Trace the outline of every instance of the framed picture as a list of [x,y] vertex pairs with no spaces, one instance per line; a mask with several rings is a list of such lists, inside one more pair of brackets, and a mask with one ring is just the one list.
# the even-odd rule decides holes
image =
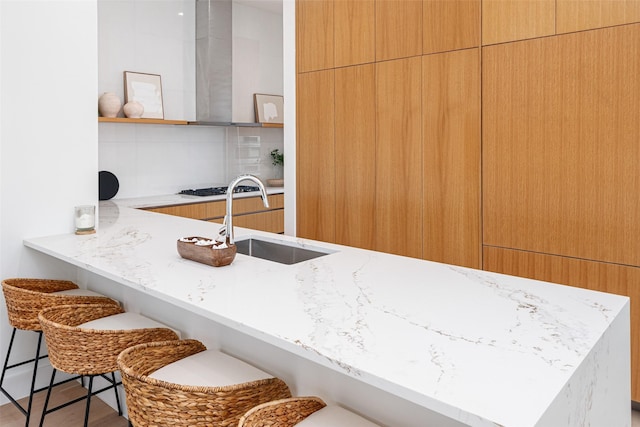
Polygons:
[[283,96],[278,95],[254,94],[255,114],[256,123],[274,123],[283,124]]
[[127,71],[124,71],[124,85],[125,103],[132,101],[136,101],[143,105],[144,109],[141,118],[165,119],[164,118],[161,79],[160,75]]

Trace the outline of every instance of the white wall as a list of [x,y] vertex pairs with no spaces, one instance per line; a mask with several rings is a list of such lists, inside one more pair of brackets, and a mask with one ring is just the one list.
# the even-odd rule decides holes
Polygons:
[[124,103],[123,71],[131,71],[161,75],[165,119],[195,120],[195,0],[98,0],[98,43],[99,92],[115,92]]
[[[277,172],[271,164],[269,153],[273,148],[283,149],[283,131],[279,129],[203,127],[101,123],[99,127],[99,169],[112,171],[119,178],[120,188],[116,198],[125,198],[175,193],[183,189],[225,185],[238,173],[252,173],[266,180],[275,176]],[[99,66],[98,93],[115,92],[124,101],[123,71],[134,71],[161,75],[165,118],[195,121],[195,0],[98,0]],[[259,26],[243,24],[246,18],[272,23],[267,28],[272,35],[276,15],[247,6],[238,6],[238,17],[233,19],[238,28],[239,46],[249,45],[257,38],[267,37],[267,33],[248,29]],[[259,156],[248,158],[239,157],[244,152],[235,145],[239,133],[256,137],[259,142]],[[282,62],[282,46],[279,50],[259,48],[264,53],[257,56],[259,64],[274,68],[279,61],[281,76]],[[259,86],[247,86],[251,93],[245,107],[253,108],[252,94],[254,90],[278,90],[278,86],[266,86],[258,80]],[[282,40],[281,31],[270,37]],[[257,79],[255,69],[249,75],[251,79]],[[245,51],[237,53],[239,58],[247,56]],[[279,77],[279,90],[282,91],[282,81]]]
[[232,60],[233,78],[233,110],[232,117],[235,122],[255,122],[253,95],[257,93],[277,95],[283,95],[283,45],[282,41],[283,29],[283,23],[282,14],[271,13],[267,11],[235,2],[233,6],[233,56]]
[[[0,6],[0,155],[0,278],[29,276],[74,279],[76,271],[35,253],[22,246],[23,237],[73,232],[73,206],[81,204],[97,204],[98,194],[97,184],[98,148],[96,113],[97,73],[97,6],[95,0],[75,1],[59,1],[1,0]],[[6,307],[3,297],[0,306],[0,355],[4,361],[11,329],[7,322]],[[8,374],[7,387],[20,395],[26,394],[28,382],[23,375],[29,370],[25,367]],[[35,334],[23,333],[16,349],[18,354],[31,354],[33,347],[27,343]],[[46,373],[39,378],[47,382]],[[0,403],[7,403],[3,395]]]

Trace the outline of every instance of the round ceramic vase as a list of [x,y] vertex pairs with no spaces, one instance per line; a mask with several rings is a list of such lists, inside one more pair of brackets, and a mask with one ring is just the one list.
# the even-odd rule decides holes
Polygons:
[[106,92],[100,96],[98,103],[98,107],[100,115],[104,117],[115,118],[119,112],[122,106],[120,99],[115,93],[110,92]]
[[124,105],[123,110],[124,113],[127,118],[141,118],[144,111],[144,106],[140,103],[136,101],[130,101]]

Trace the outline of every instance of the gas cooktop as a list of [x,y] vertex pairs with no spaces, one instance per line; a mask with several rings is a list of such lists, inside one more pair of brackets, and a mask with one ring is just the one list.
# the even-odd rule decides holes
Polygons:
[[[218,187],[212,187],[196,189],[188,189],[180,191],[179,194],[187,195],[200,196],[207,196],[222,195],[226,194],[228,186],[222,186]],[[254,192],[260,189],[256,186],[235,186],[234,193]]]

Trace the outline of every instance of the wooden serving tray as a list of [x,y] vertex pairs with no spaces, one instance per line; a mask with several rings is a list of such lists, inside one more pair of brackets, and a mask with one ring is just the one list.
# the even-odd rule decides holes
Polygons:
[[[216,242],[212,239],[194,236],[178,239],[177,244],[177,248],[179,255],[183,258],[191,260],[216,267],[230,265],[235,258],[237,250],[236,245],[229,245],[225,243]],[[195,241],[212,241],[213,243],[209,245],[197,245]]]

